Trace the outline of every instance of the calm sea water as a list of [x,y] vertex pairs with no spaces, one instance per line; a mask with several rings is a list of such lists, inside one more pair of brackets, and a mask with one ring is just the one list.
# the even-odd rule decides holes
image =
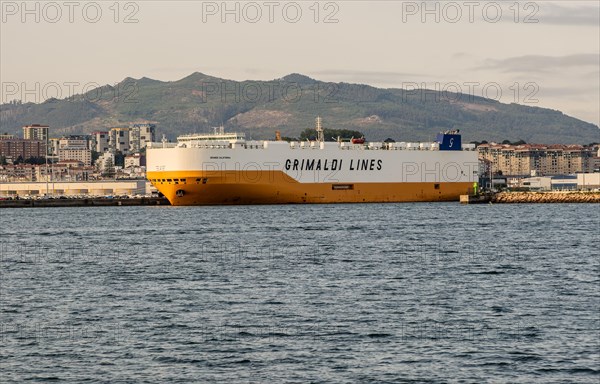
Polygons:
[[209,207],[125,207],[0,210],[0,382],[219,383],[355,383],[454,382],[477,383],[598,383],[600,379],[600,314],[599,205],[500,205],[466,206],[445,204],[387,204]]

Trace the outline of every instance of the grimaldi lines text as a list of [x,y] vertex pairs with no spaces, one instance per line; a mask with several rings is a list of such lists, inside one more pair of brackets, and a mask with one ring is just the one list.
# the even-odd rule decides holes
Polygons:
[[248,141],[243,134],[225,133],[222,128],[213,134],[180,136],[177,143],[152,143],[147,150],[147,177],[162,194],[174,205],[244,204],[328,203],[381,202],[458,201],[460,195],[471,193],[478,180],[478,158],[473,145],[461,145],[458,132],[447,132],[438,136],[435,143],[366,143],[310,141],[300,142],[272,141]]

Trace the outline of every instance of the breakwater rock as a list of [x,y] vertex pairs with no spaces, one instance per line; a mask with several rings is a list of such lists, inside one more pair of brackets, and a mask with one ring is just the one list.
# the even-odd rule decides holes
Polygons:
[[501,192],[494,195],[491,200],[492,203],[600,203],[600,192],[588,192],[565,191],[561,192]]

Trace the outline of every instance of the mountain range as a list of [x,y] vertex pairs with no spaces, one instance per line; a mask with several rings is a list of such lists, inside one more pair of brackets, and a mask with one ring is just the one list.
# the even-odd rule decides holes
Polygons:
[[297,137],[303,129],[314,127],[315,117],[321,115],[325,128],[357,130],[363,132],[368,140],[382,140],[388,138],[405,141],[419,140],[424,141],[432,140],[440,130],[460,129],[465,141],[511,141],[524,140],[529,143],[575,143],[584,144],[600,141],[600,131],[598,126],[566,115],[557,110],[507,103],[460,93],[437,92],[432,90],[383,89],[361,84],[322,82],[300,74],[293,74],[270,81],[236,81],[223,79],[196,72],[178,81],[166,82],[145,78],[138,79],[128,78],[113,86],[107,85],[64,99],[49,99],[41,103],[10,102],[0,105],[0,132],[20,134],[22,126],[36,123],[50,125],[52,137],[69,134],[87,133],[140,122],[156,122],[159,139],[164,134],[171,139],[182,133],[209,132],[211,127],[224,125],[228,131],[244,131],[249,138],[258,139],[273,138],[277,129],[282,136]]

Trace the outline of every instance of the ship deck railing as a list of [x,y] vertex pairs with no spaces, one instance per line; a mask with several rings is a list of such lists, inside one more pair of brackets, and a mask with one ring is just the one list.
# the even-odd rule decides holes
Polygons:
[[[439,144],[430,142],[420,143],[380,143],[376,142],[361,144],[326,142],[322,143],[316,142],[290,142],[288,144],[290,149],[299,150],[322,149],[359,150],[366,150],[375,151],[379,150],[424,151],[439,151]],[[265,141],[248,141],[242,142],[212,141],[187,142],[183,141],[178,143],[149,143],[148,147],[153,149],[158,148],[173,148],[177,147],[182,148],[217,149],[268,149],[275,142]],[[463,151],[476,151],[474,144],[465,144],[461,147]]]
[[245,134],[243,133],[231,132],[233,133],[229,133],[219,134],[221,133],[213,134],[200,134],[198,133],[194,134],[190,134],[180,135],[177,137],[178,141],[199,140],[207,141],[214,140],[245,140]]

